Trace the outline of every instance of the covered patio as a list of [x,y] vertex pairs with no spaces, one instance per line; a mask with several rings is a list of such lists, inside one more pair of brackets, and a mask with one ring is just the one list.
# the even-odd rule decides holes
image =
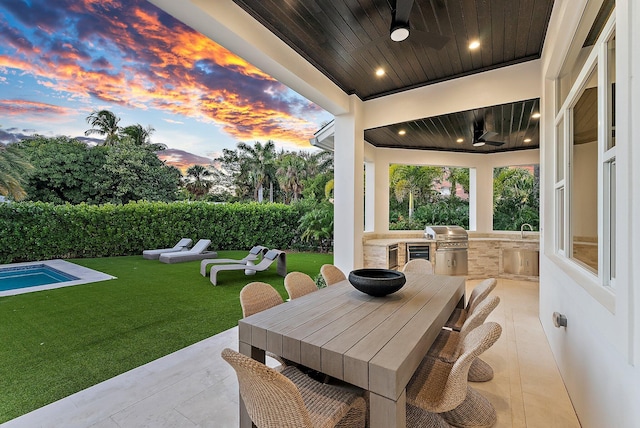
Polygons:
[[[492,232],[492,168],[497,165],[540,163],[542,177],[539,300],[533,304],[556,363],[582,427],[636,426],[640,417],[639,402],[640,324],[640,295],[635,284],[640,276],[639,252],[640,230],[632,221],[640,215],[640,202],[633,192],[640,184],[640,152],[631,143],[640,139],[640,131],[634,123],[640,112],[640,86],[631,76],[640,74],[640,55],[635,42],[640,39],[640,5],[630,0],[607,2],[601,0],[496,2],[496,8],[482,8],[473,1],[451,2],[450,7],[463,6],[466,18],[474,22],[520,14],[520,23],[502,28],[502,43],[519,38],[523,27],[541,29],[539,43],[533,53],[524,52],[518,60],[492,62],[501,50],[498,44],[481,54],[466,54],[467,42],[447,47],[447,56],[414,47],[397,56],[388,46],[378,50],[379,55],[360,52],[363,34],[359,32],[351,49],[341,50],[331,39],[349,38],[353,27],[369,20],[380,35],[389,30],[376,25],[381,16],[390,16],[388,2],[359,2],[372,7],[364,16],[349,15],[348,2],[299,1],[285,3],[231,0],[176,2],[165,0],[150,1],[266,72],[334,115],[333,144],[335,155],[335,263],[345,271],[363,266],[363,240],[370,234],[388,233],[388,166],[392,163],[465,166],[472,170],[470,213],[471,232]],[[390,137],[384,146],[365,136],[368,131],[404,123],[531,99],[540,99],[539,148],[500,152],[484,147],[482,152],[426,147],[405,147]],[[586,121],[599,124],[594,145],[598,150],[585,176],[594,178],[589,190],[596,195],[592,208],[598,266],[595,270],[582,266],[571,251],[581,217],[579,189],[583,181],[576,174],[574,114],[582,93],[598,87],[597,114]],[[420,66],[406,58],[419,60],[432,57],[450,65],[453,72],[421,77]],[[487,34],[476,34],[481,25],[453,26],[437,28],[440,37],[477,36],[486,41]],[[411,3],[423,16],[449,2],[424,1]],[[568,328],[557,329],[552,322],[554,312],[565,314],[569,321]],[[350,72],[350,61],[357,57],[360,71],[367,63],[371,76]],[[385,85],[374,79],[377,67],[386,68]],[[363,85],[346,87],[344,75]],[[331,67],[342,61],[346,64],[342,73]],[[410,15],[414,26],[420,23],[417,16]],[[535,13],[541,4],[549,7]],[[470,58],[472,68],[464,68]],[[518,3],[518,11],[509,8]]]

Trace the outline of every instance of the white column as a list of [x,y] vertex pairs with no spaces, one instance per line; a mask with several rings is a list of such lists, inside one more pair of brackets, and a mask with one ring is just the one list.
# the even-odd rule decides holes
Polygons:
[[365,161],[365,196],[364,200],[365,204],[365,211],[364,209],[365,218],[364,231],[370,232],[375,230],[376,220],[376,187],[375,183],[376,177],[376,167],[375,162]]
[[384,155],[385,151],[377,148],[376,163],[375,188],[376,193],[375,216],[375,233],[385,233],[389,231],[389,162]]
[[346,272],[363,266],[362,241],[364,226],[364,130],[362,124],[362,101],[353,94],[350,98],[350,112],[335,117],[334,156],[334,264],[341,269]]
[[[475,193],[476,197],[475,204],[475,230],[479,232],[489,232],[493,230],[493,166],[479,161],[475,169]],[[469,203],[473,204],[473,200]]]
[[469,168],[469,231],[477,231],[477,210],[478,204],[477,187],[477,177],[476,168]]

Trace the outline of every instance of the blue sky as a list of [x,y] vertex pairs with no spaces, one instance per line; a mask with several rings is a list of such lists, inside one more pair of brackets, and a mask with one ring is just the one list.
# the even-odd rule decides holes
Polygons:
[[[138,123],[155,127],[152,142],[165,144],[170,148],[209,158],[216,157],[225,148],[234,149],[237,142],[274,140],[277,147],[289,150],[310,149],[309,140],[322,123],[332,119],[331,115],[262,72],[144,0],[0,0],[0,142],[7,143],[36,133],[47,136],[64,135],[83,139],[88,126],[85,119],[94,110],[108,109],[120,117],[122,126]],[[177,164],[187,160],[173,159]]]

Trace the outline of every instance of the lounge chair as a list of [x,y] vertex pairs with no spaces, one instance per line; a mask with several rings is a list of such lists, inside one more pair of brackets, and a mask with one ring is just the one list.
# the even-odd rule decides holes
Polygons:
[[274,249],[271,249],[265,254],[260,262],[256,265],[249,265],[234,263],[235,264],[215,265],[211,267],[210,276],[211,283],[217,286],[217,273],[222,271],[243,270],[250,272],[258,272],[263,271],[269,268],[272,263],[277,262],[276,268],[278,274],[284,277],[287,275],[286,262],[286,253],[282,251]]
[[201,265],[200,270],[201,275],[206,277],[207,273],[207,267],[212,264],[244,264],[242,265],[252,264],[256,261],[268,251],[268,248],[263,246],[254,246],[249,252],[249,254],[241,259],[219,259],[215,258],[211,259],[205,259],[201,261]]
[[217,257],[217,253],[214,251],[206,251],[207,247],[211,244],[211,241],[207,239],[201,239],[189,250],[177,252],[164,253],[159,256],[159,261],[165,263],[174,263],[199,260],[207,258]]
[[182,238],[174,247],[161,249],[145,250],[143,252],[143,258],[153,260],[155,260],[159,258],[161,254],[165,253],[185,251],[189,249],[190,245],[192,244],[192,240],[188,238]]

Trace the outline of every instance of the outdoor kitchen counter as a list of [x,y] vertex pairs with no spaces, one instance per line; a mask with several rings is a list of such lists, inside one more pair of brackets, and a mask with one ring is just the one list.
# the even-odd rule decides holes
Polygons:
[[[539,280],[537,275],[518,275],[505,272],[504,265],[504,256],[505,252],[520,250],[529,251],[539,251],[539,232],[524,231],[524,239],[520,232],[493,232],[489,233],[469,232],[468,265],[468,279],[479,279],[491,277],[495,277],[535,281]],[[398,245],[398,267],[403,266],[406,261],[406,243],[431,243],[431,254],[435,254],[435,241],[424,237],[423,232],[413,231],[409,233],[401,234],[397,232],[390,232],[389,236],[377,235],[363,238],[364,267],[375,267],[384,268],[388,267],[388,252],[389,246]]]

